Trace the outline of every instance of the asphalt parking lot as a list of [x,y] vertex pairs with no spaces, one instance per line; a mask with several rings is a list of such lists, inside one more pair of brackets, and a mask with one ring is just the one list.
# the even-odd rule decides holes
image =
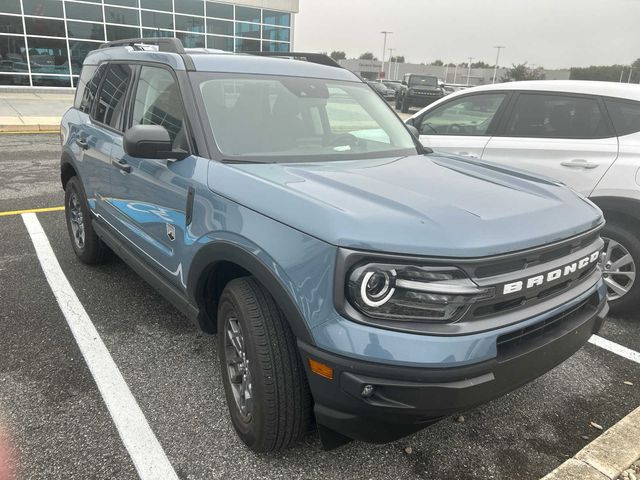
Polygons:
[[[316,433],[310,433],[300,446],[279,455],[257,455],[247,450],[234,434],[227,412],[219,371],[215,339],[201,332],[119,260],[102,267],[87,267],[77,262],[68,240],[62,211],[36,214],[63,271],[96,328],[179,478],[186,479],[320,478],[325,479],[537,479],[568,459],[600,433],[590,422],[609,428],[640,404],[640,364],[589,343],[565,363],[534,382],[502,398],[464,414],[463,423],[450,418],[399,442],[380,446],[354,442],[332,452],[322,452]],[[137,473],[47,281],[20,214],[0,217],[0,422],[10,432],[23,479],[137,478]],[[0,212],[58,206],[64,202],[58,174],[59,148],[57,136],[49,135],[0,136]],[[640,351],[640,312],[634,319],[609,318],[600,336],[636,351]]]

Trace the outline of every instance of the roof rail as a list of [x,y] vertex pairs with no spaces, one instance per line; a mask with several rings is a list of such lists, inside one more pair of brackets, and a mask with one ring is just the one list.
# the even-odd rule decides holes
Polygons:
[[342,66],[330,57],[325,54],[297,52],[266,52],[245,52],[251,55],[270,57],[277,57],[292,58],[301,60],[305,60],[309,62],[337,68],[342,68]]
[[182,43],[179,38],[165,37],[152,37],[148,38],[136,38],[113,41],[104,43],[100,45],[100,49],[125,46],[130,46],[137,50],[144,50],[141,45],[156,45],[160,52],[174,53],[181,54],[185,54],[185,50]]

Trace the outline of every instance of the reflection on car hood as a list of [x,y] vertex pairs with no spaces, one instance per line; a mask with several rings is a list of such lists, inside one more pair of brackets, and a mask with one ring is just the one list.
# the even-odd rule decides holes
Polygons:
[[368,160],[289,164],[222,164],[211,161],[208,182],[212,190],[247,207],[331,244],[357,249],[416,255],[478,257],[525,249],[564,239],[586,231],[602,223],[602,213],[594,205],[563,186],[553,182],[480,162],[442,155],[417,156]]

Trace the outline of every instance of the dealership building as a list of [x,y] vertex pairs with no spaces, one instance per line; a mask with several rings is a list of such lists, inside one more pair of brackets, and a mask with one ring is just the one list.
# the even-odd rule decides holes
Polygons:
[[157,37],[178,37],[186,47],[208,48],[239,52],[266,51],[286,52],[292,49],[295,14],[299,8],[299,0],[243,0],[229,1],[187,0],[0,0],[0,86],[53,87],[74,87],[85,56],[104,42],[128,38]]

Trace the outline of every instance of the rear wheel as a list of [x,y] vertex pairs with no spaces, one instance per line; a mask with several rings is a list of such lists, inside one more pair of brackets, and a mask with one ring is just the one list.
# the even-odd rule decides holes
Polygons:
[[282,313],[269,293],[251,277],[234,279],[226,286],[220,298],[218,310],[218,348],[227,402],[234,428],[244,443],[255,452],[266,452],[285,449],[300,441],[308,429],[311,415],[311,399],[305,373],[298,352],[295,339]]
[[636,232],[616,221],[612,221],[605,228],[602,233],[605,245],[602,263],[604,280],[608,290],[608,297],[613,314],[625,314],[640,307],[640,282],[636,280],[637,270],[640,263],[640,241]]
[[72,246],[77,256],[81,262],[88,264],[97,264],[102,263],[110,258],[111,252],[108,248],[97,235],[93,228],[91,215],[84,191],[78,177],[73,177],[67,181],[65,188],[65,214],[68,231]]

